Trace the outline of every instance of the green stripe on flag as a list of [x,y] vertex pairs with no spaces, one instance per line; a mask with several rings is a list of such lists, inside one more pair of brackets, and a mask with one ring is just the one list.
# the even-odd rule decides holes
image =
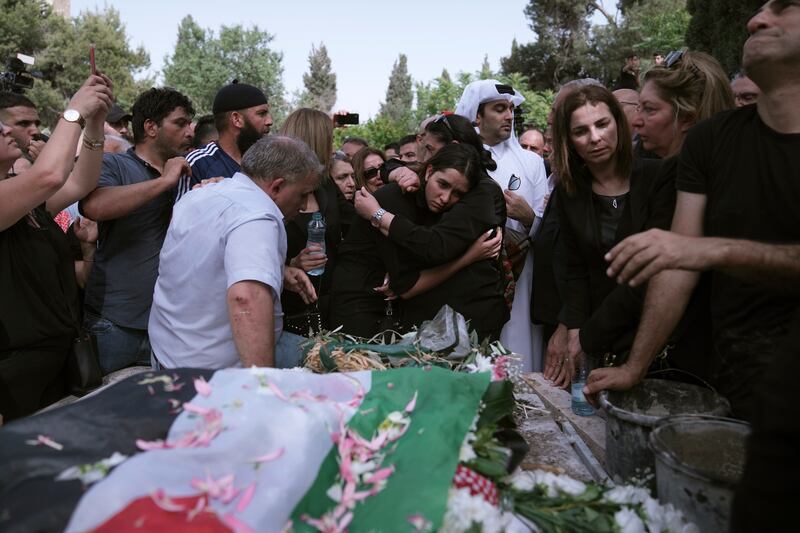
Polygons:
[[[372,373],[372,385],[358,412],[347,425],[368,441],[374,436],[380,423],[393,411],[402,411],[417,391],[418,397],[408,430],[389,449],[396,445],[396,450],[387,454],[382,467],[394,466],[395,470],[382,491],[355,505],[353,521],[348,526],[349,531],[413,531],[407,518],[421,514],[436,530],[440,527],[447,503],[448,493],[457,465],[461,445],[477,413],[481,399],[490,382],[490,373],[472,374],[458,373],[436,367],[426,369],[412,368],[396,369]],[[321,466],[314,484],[292,512],[294,531],[315,531],[300,519],[304,514],[317,519],[337,505],[325,494],[335,482],[339,471],[337,446],[333,447]]]

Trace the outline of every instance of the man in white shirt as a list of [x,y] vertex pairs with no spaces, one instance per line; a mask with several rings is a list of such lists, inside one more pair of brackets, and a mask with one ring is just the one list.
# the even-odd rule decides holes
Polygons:
[[309,303],[317,297],[304,271],[285,265],[287,247],[284,220],[292,218],[305,207],[307,198],[317,186],[322,169],[315,154],[300,140],[282,136],[263,137],[247,151],[241,161],[242,170],[230,179],[190,192],[176,205],[160,257],[159,275],[155,288],[148,329],[156,365],[167,367],[223,368],[237,366],[293,367],[299,363],[301,337],[282,331],[281,292],[284,284]]
[[[525,98],[511,87],[496,80],[481,80],[468,84],[457,105],[456,112],[474,122],[483,141],[497,164],[497,169],[488,173],[503,188],[507,207],[507,228],[533,236],[545,208],[545,197],[548,193],[547,178],[542,158],[535,153],[522,148],[514,134],[513,124],[514,108],[524,102]],[[511,317],[502,330],[501,341],[507,348],[523,357],[524,371],[541,370],[541,331],[530,322],[530,302],[532,287],[533,255],[529,251],[517,284],[511,311]]]

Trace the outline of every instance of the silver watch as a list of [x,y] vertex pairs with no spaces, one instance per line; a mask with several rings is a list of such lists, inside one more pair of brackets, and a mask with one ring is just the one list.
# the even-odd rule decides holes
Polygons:
[[85,125],[86,121],[80,114],[80,112],[75,109],[67,109],[63,112],[62,117],[63,119],[68,122],[79,124],[82,129]]
[[381,208],[371,215],[371,222],[373,226],[378,227],[380,226],[380,221],[381,223],[382,218],[386,212],[386,210],[382,208]]

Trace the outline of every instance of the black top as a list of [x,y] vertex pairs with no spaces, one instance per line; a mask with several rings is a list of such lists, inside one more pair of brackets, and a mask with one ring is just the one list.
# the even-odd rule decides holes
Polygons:
[[[389,229],[389,239],[403,248],[403,256],[421,270],[458,259],[481,236],[494,227],[504,227],[506,219],[505,201],[502,191],[494,180],[486,176],[457,203],[437,221],[427,209],[422,212],[423,218],[417,221],[396,215]],[[508,310],[503,297],[503,270],[498,262],[486,260],[469,265],[438,286],[420,295],[402,302],[402,319],[405,325],[418,325],[424,320],[432,318],[443,304],[448,304],[471,321],[471,326],[482,336],[496,336],[508,318]]]
[[625,211],[625,207],[629,193],[616,196],[611,196],[601,195],[593,192],[592,196],[597,223],[599,230],[599,240],[602,248],[607,252],[617,243],[616,236],[618,227]]
[[[580,328],[581,345],[587,354],[601,354],[607,351],[623,352],[629,349],[639,319],[643,297],[642,288],[632,289],[627,285],[620,285],[606,275],[607,263],[604,258],[608,246],[603,244],[589,176],[585,175],[576,180],[576,190],[573,195],[567,195],[563,189],[558,189],[558,205],[560,232],[564,247],[564,263],[556,268],[564,268],[566,284],[561,317],[569,329]],[[654,227],[669,229],[675,202],[674,175],[660,172],[661,162],[656,160],[636,160],[631,174],[629,196],[619,220],[612,246],[628,236]]]
[[[365,219],[357,217],[339,248],[337,264],[333,277],[331,312],[332,328],[343,324],[345,332],[361,336],[371,336],[378,332],[378,323],[383,316],[386,305],[382,295],[372,290],[383,284],[384,276],[388,272],[391,280],[390,284],[395,293],[401,294],[413,287],[419,276],[418,271],[410,267],[399,247],[395,246]],[[374,195],[381,206],[391,213],[418,220],[421,215],[416,193],[405,195],[395,182],[376,190]]]
[[[327,260],[324,273],[320,276],[309,276],[313,283],[318,294],[318,306],[323,318],[323,324],[327,326],[328,313],[330,302],[330,293],[333,273],[336,263],[338,252],[338,248],[342,238],[339,207],[334,189],[339,189],[331,180],[327,181],[313,193],[315,197],[326,226],[325,240]],[[299,213],[295,218],[285,223],[287,238],[287,248],[286,265],[306,247],[308,237],[308,224],[312,217],[312,213]],[[283,311],[286,315],[293,315],[305,311],[307,306],[303,302],[299,295],[291,291],[284,289],[281,295],[281,299]]]
[[2,300],[0,307],[0,353],[11,350],[28,349],[61,351],[67,349],[76,335],[78,311],[78,289],[75,277],[73,255],[66,237],[61,229],[45,211],[43,205],[33,210],[32,215],[39,227],[33,224],[27,216],[0,233],[0,293]]
[[[762,122],[755,105],[721,113],[695,126],[688,134],[679,158],[677,190],[706,195],[704,230],[705,235],[773,243],[797,244],[800,239],[800,134],[779,134]],[[777,287],[771,287],[742,280],[718,271],[713,271],[711,307],[716,343],[724,336],[727,345],[741,346],[760,339],[776,338],[775,332],[785,331],[788,321],[798,307],[797,293]]]
[[561,294],[565,293],[564,269],[559,267],[564,264],[563,255],[563,244],[559,234],[559,223],[557,206],[558,198],[558,188],[554,188],[551,192],[540,223],[531,243],[535,260],[533,264],[533,296],[531,300],[531,321],[536,324],[545,324],[553,326],[560,322],[559,315],[562,308]]

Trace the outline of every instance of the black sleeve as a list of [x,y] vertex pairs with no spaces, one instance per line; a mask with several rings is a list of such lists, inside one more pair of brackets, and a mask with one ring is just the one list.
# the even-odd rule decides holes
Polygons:
[[381,165],[380,170],[380,176],[384,184],[390,184],[389,174],[398,168],[407,166],[406,163],[398,159],[388,159]]
[[496,218],[493,192],[490,187],[498,187],[493,183],[489,184],[482,181],[442,216],[437,224],[430,226],[417,225],[407,218],[400,216],[393,212],[395,216],[389,228],[389,238],[417,259],[426,267],[435,266],[454,260],[462,255],[477,238],[492,227]]
[[650,201],[648,208],[648,218],[644,226],[644,230],[656,228],[670,230],[676,204],[676,180],[678,168],[678,160],[677,156],[668,159],[656,167],[657,173],[653,178],[648,197]]
[[713,123],[708,120],[698,124],[689,130],[678,159],[677,180],[676,184],[677,190],[692,193],[706,194],[709,188],[708,178],[712,175],[710,167],[713,142]]
[[574,199],[566,196],[561,189],[559,193],[558,209],[560,230],[560,238],[562,242],[564,257],[563,256],[565,290],[562,294],[563,302],[563,311],[560,316],[568,329],[581,328],[584,322],[590,315],[590,283],[588,265],[578,245],[577,237],[569,220],[566,206]]
[[[413,259],[400,247],[375,229],[376,237],[376,250],[382,261],[390,279],[390,286],[396,294],[405,293],[415,285],[419,277],[420,265],[415,263]],[[416,210],[414,206],[415,199],[413,195],[405,195],[396,184],[390,184],[376,191],[375,195],[381,206],[396,216],[402,216],[412,220],[415,216]]]

